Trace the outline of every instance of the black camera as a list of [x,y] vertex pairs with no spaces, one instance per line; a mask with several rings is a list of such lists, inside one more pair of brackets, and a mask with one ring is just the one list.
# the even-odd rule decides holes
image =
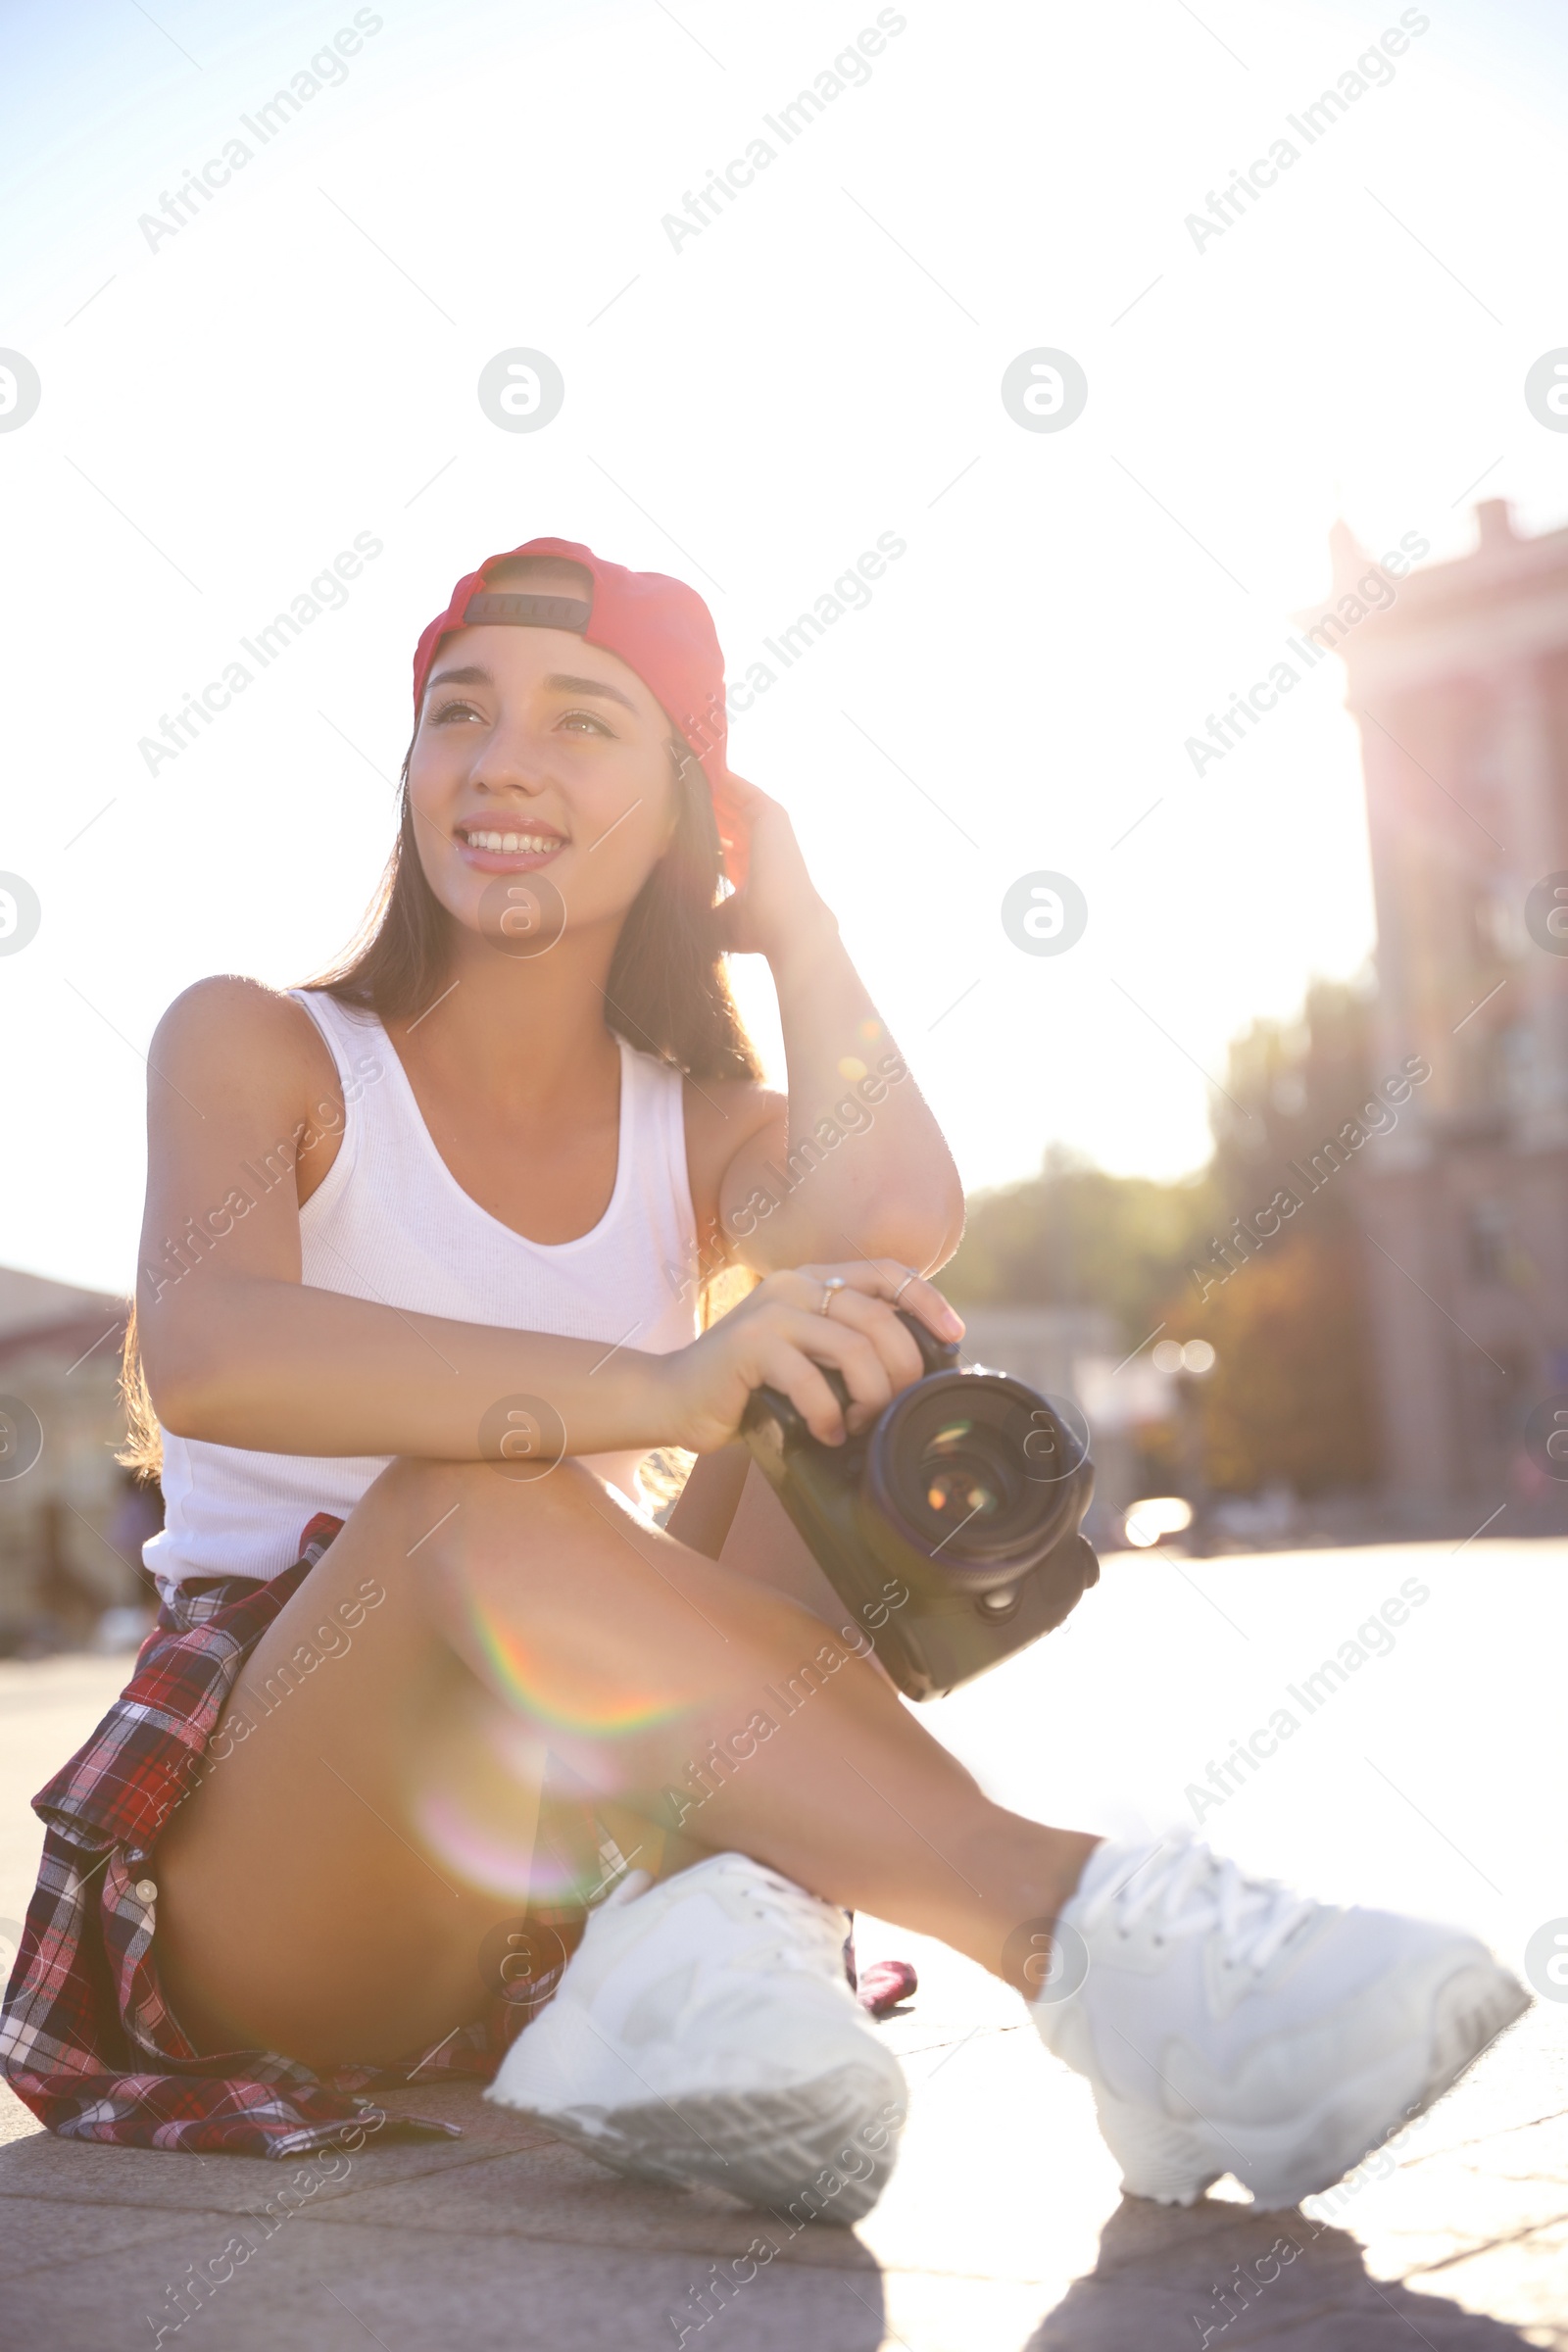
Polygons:
[[[1021,1382],[984,1369],[959,1369],[957,1348],[939,1343],[917,1318],[899,1310],[921,1350],[926,1375],[899,1395],[869,1429],[834,1447],[815,1440],[790,1400],[767,1387],[754,1393],[741,1431],[802,1536],[902,1690],[919,1701],[944,1694],[1058,1626],[1099,1575],[1098,1557],[1079,1528],[1094,1493],[1086,1431]],[[850,1400],[838,1374],[825,1374],[844,1404]]]

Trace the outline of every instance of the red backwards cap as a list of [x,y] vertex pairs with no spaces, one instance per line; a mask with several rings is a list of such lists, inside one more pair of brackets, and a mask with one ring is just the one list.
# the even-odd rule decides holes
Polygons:
[[[569,630],[624,662],[657,698],[673,726],[696,753],[709,783],[727,876],[738,889],[745,881],[749,836],[726,761],[727,742],[723,659],[709,608],[692,587],[666,574],[634,571],[600,559],[584,545],[545,536],[488,560],[457,583],[447,609],[423,630],[414,660],[414,695],[416,719],[439,645],[451,632],[471,625],[544,626]],[[485,577],[493,567],[517,557],[550,557],[579,564],[593,580],[590,604],[571,596],[489,592]]]

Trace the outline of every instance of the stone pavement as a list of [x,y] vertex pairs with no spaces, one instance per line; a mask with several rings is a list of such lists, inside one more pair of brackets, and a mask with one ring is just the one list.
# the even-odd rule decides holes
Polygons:
[[[1258,2216],[1224,2182],[1191,2213],[1122,2199],[1083,2083],[1047,2056],[1010,1991],[940,1946],[862,1919],[860,1954],[914,1957],[922,1990],[887,2030],[912,2085],[911,2123],[891,2190],[858,2230],[789,2228],[712,2195],[635,2187],[465,2089],[416,2089],[389,2102],[462,2121],[461,2141],[369,2147],[332,2169],[63,2144],[0,2091],[0,2345],[103,2352],[154,2344],[172,2286],[221,2250],[294,2178],[303,2202],[248,2261],[168,2342],[229,2352],[557,2348],[721,2352],[1161,2352],[1207,2344],[1329,2352],[1494,2352],[1527,2345],[1568,2352],[1568,1999],[1543,1999],[1456,2091],[1344,2189],[1289,2214]],[[1471,1543],[1190,1561],[1145,1554],[1107,1560],[1102,1584],[1061,1633],[927,1715],[1001,1799],[1050,1819],[1121,1833],[1194,1817],[1216,1847],[1321,1892],[1471,1922],[1517,1967],[1535,1931],[1568,1914],[1560,1663],[1568,1646],[1568,1543]],[[123,1679],[124,1662],[68,1658],[0,1667],[0,1913],[21,1916],[38,1841],[25,1799],[85,1733]],[[1408,1614],[1385,1643],[1371,1622],[1402,1587]],[[1248,1740],[1262,1762],[1221,1768]]]

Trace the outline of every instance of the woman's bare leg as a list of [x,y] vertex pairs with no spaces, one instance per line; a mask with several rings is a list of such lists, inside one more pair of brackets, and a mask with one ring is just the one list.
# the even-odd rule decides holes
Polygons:
[[[733,1573],[773,1589],[863,1649],[863,1637],[856,1636],[854,1617],[800,1534],[765,1476],[755,1463],[742,1441],[698,1460],[665,1525],[673,1538]],[[886,1673],[872,1651],[866,1653],[879,1674]]]
[[[262,2043],[321,2066],[350,2057],[392,2058],[467,2021],[483,2003],[479,1948],[497,1926],[522,1912],[547,1757],[601,1799],[655,1827],[692,1798],[666,1870],[707,1850],[741,1849],[829,1899],[938,1936],[1018,1983],[1003,1952],[1012,1931],[1053,1918],[1075,1885],[1094,1838],[1042,1827],[994,1805],[867,1664],[815,1616],[644,1525],[574,1464],[535,1483],[514,1483],[489,1466],[399,1462],[381,1477],[254,1652],[223,1720],[233,1745],[172,1818],[156,1849],[159,1958],[176,2014],[206,2048]],[[340,1655],[325,1657],[268,1710],[260,1700],[318,1627],[369,1586],[384,1592]]]

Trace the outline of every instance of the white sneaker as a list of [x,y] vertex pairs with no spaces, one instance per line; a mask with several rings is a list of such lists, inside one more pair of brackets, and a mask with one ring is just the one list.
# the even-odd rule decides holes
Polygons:
[[1336,2183],[1394,2129],[1433,2105],[1531,1999],[1472,1935],[1390,1914],[1329,1907],[1240,1871],[1183,1834],[1148,1843],[1097,1847],[1059,1920],[1053,1975],[1030,2007],[1046,2046],[1093,2083],[1102,2132],[1124,2169],[1124,2190],[1162,2202],[1189,2205],[1221,2174],[1235,2175],[1263,2209],[1290,2206]]
[[903,2072],[849,1987],[844,1969],[845,1913],[745,1856],[718,1854],[657,1885],[637,1871],[593,1912],[552,2002],[515,2039],[486,2096],[529,2114],[613,2170],[670,2184],[712,2184],[754,2204],[793,2207],[800,2217],[849,2225],[870,2212],[891,2173],[907,2103]]

